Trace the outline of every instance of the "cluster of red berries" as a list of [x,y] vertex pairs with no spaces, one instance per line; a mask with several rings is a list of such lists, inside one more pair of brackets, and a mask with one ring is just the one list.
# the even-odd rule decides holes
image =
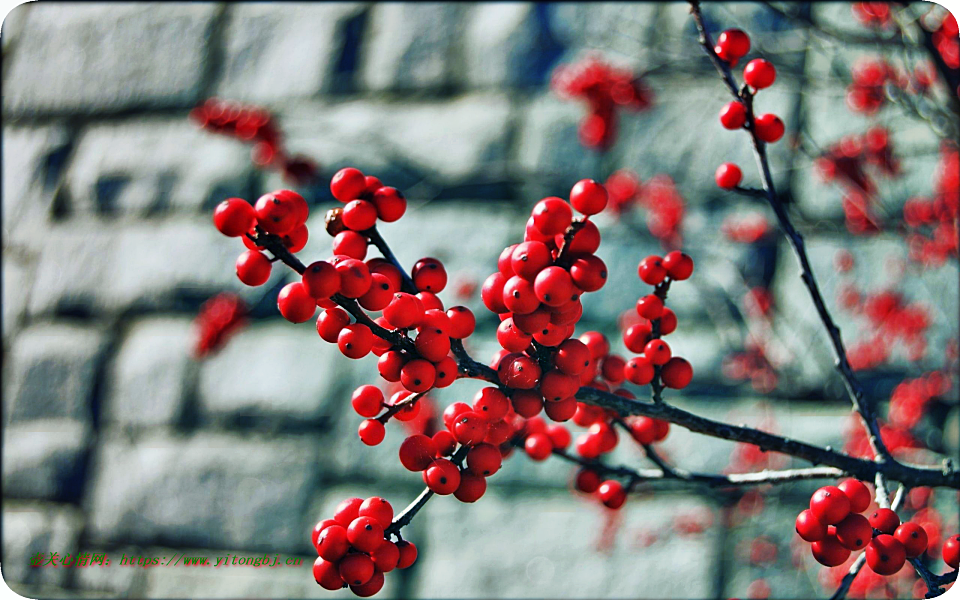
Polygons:
[[728,240],[738,243],[752,244],[766,238],[772,231],[767,217],[760,213],[733,214],[724,219],[721,225],[721,231]]
[[885,27],[892,22],[891,4],[887,2],[854,2],[851,7],[852,12],[855,18],[865,25],[873,27]]
[[851,69],[851,82],[847,88],[846,99],[848,106],[852,111],[867,114],[874,114],[886,103],[886,95],[884,89],[885,84],[889,82],[900,87],[905,87],[909,81],[886,61],[881,59],[861,59]]
[[253,144],[252,159],[257,166],[274,168],[280,171],[287,180],[295,184],[304,184],[310,182],[317,174],[317,166],[309,159],[301,156],[289,157],[283,149],[282,136],[272,116],[263,108],[213,98],[209,98],[202,104],[191,111],[190,116],[201,128],[215,133],[227,135]]
[[891,393],[887,415],[890,423],[894,426],[909,429],[918,425],[930,403],[947,393],[951,389],[952,383],[950,377],[941,371],[933,371],[916,378],[904,380],[897,385]]
[[618,216],[636,204],[647,210],[646,223],[651,235],[661,240],[664,247],[677,247],[683,244],[680,230],[685,212],[686,203],[671,177],[664,174],[655,175],[645,182],[641,182],[637,174],[628,169],[620,169],[610,175],[604,185],[608,192],[610,208]]
[[194,327],[196,335],[193,353],[196,358],[203,358],[223,347],[232,335],[244,327],[247,321],[248,307],[244,300],[235,294],[225,292],[216,295],[203,303],[194,322]]
[[588,106],[588,113],[581,122],[579,132],[581,143],[585,146],[602,150],[609,148],[615,139],[617,110],[622,108],[634,111],[644,110],[652,105],[652,92],[628,70],[617,68],[603,61],[597,55],[590,55],[578,62],[559,66],[554,70],[551,81],[551,88],[562,97],[584,100]]
[[845,309],[866,318],[870,325],[870,335],[850,347],[847,354],[851,365],[855,370],[874,368],[888,361],[896,347],[902,347],[908,359],[913,362],[921,360],[927,353],[926,334],[932,322],[929,309],[919,302],[907,303],[900,293],[890,290],[884,290],[868,294],[861,294],[852,282],[846,282],[838,288],[838,304]]
[[396,569],[408,569],[417,559],[417,547],[408,541],[391,542],[385,532],[391,527],[394,511],[389,502],[379,497],[365,498],[348,498],[338,505],[332,518],[319,521],[311,533],[311,542],[319,554],[313,566],[313,574],[317,583],[327,590],[334,591],[348,586],[356,596],[369,597],[380,591],[384,584],[384,574]]
[[[958,22],[955,16],[948,12],[938,26],[933,30],[932,39],[934,45],[948,67],[952,69],[960,69],[960,38],[958,38]],[[960,93],[960,90],[954,90],[955,93]]]
[[[748,123],[748,108],[744,102],[738,99],[731,102],[724,106],[719,115],[722,126],[730,131],[752,126],[753,132],[759,140],[768,143],[776,142],[783,136],[785,129],[783,121],[772,112],[753,116],[752,123]],[[749,36],[740,29],[727,29],[719,35],[714,50],[718,57],[734,67],[743,56],[749,53],[751,45]],[[773,64],[765,59],[757,58],[748,62],[743,71],[744,82],[756,92],[772,85],[776,79],[776,70]],[[722,163],[715,172],[715,179],[718,186],[724,189],[732,189],[738,186],[743,177],[739,167],[733,163]]]
[[912,230],[907,239],[910,259],[920,264],[931,267],[942,265],[949,257],[958,258],[958,219],[960,219],[960,151],[945,144],[942,148],[936,178],[935,192],[933,198],[914,198],[907,201],[903,208],[904,223]]
[[901,524],[897,513],[887,508],[876,509],[868,518],[861,514],[870,507],[872,495],[868,487],[855,479],[846,479],[837,486],[825,486],[814,493],[810,501],[810,508],[801,512],[796,521],[796,531],[803,540],[810,542],[814,559],[826,566],[837,566],[845,562],[852,551],[865,550],[867,564],[875,573],[888,576],[896,573],[902,568],[908,557],[917,557],[927,550],[927,535],[923,528],[913,523]]
[[883,127],[873,127],[862,135],[848,135],[831,145],[816,161],[817,172],[824,181],[837,181],[852,191],[861,193],[871,197],[877,192],[877,185],[867,171],[867,167],[872,167],[885,176],[892,177],[900,174],[900,164],[894,155],[894,151],[888,130]]

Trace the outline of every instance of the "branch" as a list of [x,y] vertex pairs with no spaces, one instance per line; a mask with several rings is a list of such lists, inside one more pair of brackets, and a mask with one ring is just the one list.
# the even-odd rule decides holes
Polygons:
[[384,257],[400,271],[402,279],[401,286],[402,291],[416,295],[418,291],[407,271],[403,268],[390,248],[375,226],[363,232],[378,249]]
[[629,399],[591,387],[581,387],[575,396],[578,400],[618,412],[622,416],[646,416],[665,420],[694,432],[722,439],[755,445],[766,451],[775,451],[808,461],[815,465],[826,465],[868,481],[874,479],[878,472],[912,487],[923,486],[946,486],[960,490],[960,472],[949,464],[939,467],[914,466],[894,461],[884,463],[858,458],[826,448],[747,427],[734,425],[708,419],[664,403],[647,403]]
[[766,147],[756,134],[752,98],[746,87],[739,93],[728,65],[717,56],[713,49],[713,43],[705,28],[698,2],[691,1],[692,13],[700,33],[700,43],[711,58],[734,97],[745,105],[747,112],[747,128],[751,136],[754,152],[762,177],[763,189],[783,231],[791,244],[801,269],[801,278],[807,288],[819,316],[830,338],[836,359],[836,367],[844,381],[847,391],[869,434],[869,441],[879,463],[895,462],[882,440],[878,423],[872,407],[865,397],[862,386],[851,368],[839,330],[826,306],[811,268],[803,239],[792,223],[775,189],[766,152]]

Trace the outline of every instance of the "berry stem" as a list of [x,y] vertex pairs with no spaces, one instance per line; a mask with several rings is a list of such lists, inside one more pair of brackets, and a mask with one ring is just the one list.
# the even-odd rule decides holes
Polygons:
[[574,220],[569,227],[564,231],[563,241],[554,264],[565,268],[569,268],[571,259],[570,250],[573,239],[577,232],[585,226],[587,220],[585,216]]
[[[399,540],[399,533],[401,529],[410,523],[417,514],[435,493],[428,487],[425,487],[413,502],[406,507],[399,513],[395,516],[390,526],[385,531],[385,536],[392,534],[396,535]],[[461,445],[457,451],[451,457],[451,462],[460,467],[470,449],[470,446],[465,445]]]
[[382,256],[395,266],[400,271],[402,279],[401,286],[401,290],[408,293],[416,295],[418,291],[407,271],[403,268],[387,243],[375,226],[362,232],[378,249],[381,252]]

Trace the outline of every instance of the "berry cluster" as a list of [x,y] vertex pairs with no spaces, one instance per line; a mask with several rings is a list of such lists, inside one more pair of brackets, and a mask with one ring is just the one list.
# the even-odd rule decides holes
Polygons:
[[[719,115],[721,125],[728,130],[749,129],[761,142],[770,143],[778,141],[786,130],[783,121],[776,115],[771,112],[753,116],[751,108],[743,99],[737,99],[724,106]],[[751,45],[749,36],[740,29],[728,29],[719,35],[714,50],[718,57],[732,67],[738,63],[739,59],[749,53]],[[772,85],[776,79],[776,69],[772,63],[762,58],[757,58],[748,62],[743,71],[743,80],[753,90],[753,94]],[[738,186],[742,179],[742,172],[735,163],[723,163],[716,170],[715,179],[718,186],[724,189],[732,189]]]
[[201,128],[211,132],[230,136],[254,144],[251,152],[253,162],[259,166],[273,168],[281,172],[288,181],[295,184],[306,184],[313,180],[317,172],[317,167],[310,159],[299,156],[291,157],[284,151],[281,134],[273,118],[266,110],[259,107],[242,105],[235,102],[226,101],[215,98],[209,98],[202,104],[191,111],[190,116]]
[[[866,562],[875,574],[888,576],[898,573],[908,558],[918,557],[928,550],[928,536],[924,527],[914,522],[901,523],[897,513],[888,508],[877,508],[868,518],[861,515],[871,507],[872,494],[867,485],[855,479],[847,479],[835,486],[826,486],[819,489],[812,495],[809,508],[801,512],[796,519],[796,530],[801,539],[810,543],[813,556],[821,564],[831,567],[843,564],[853,551],[865,550]],[[957,569],[960,547],[958,536],[952,536],[943,546],[942,553],[945,563]]]
[[349,586],[354,594],[361,597],[369,597],[380,591],[384,584],[384,574],[396,569],[407,569],[417,560],[417,549],[414,544],[398,539],[397,543],[389,540],[387,532],[392,524],[394,512],[389,502],[380,497],[348,498],[338,505],[332,518],[319,521],[311,533],[311,542],[319,554],[313,566],[313,574],[317,583],[325,589],[333,591]]
[[851,7],[853,15],[862,23],[867,26],[874,27],[885,27],[892,22],[891,5],[887,2],[854,2]]
[[641,182],[637,174],[628,169],[620,169],[609,176],[604,185],[608,192],[609,205],[614,213],[618,216],[637,204],[647,211],[646,222],[648,229],[652,235],[660,240],[664,247],[677,247],[682,244],[681,227],[685,212],[686,203],[672,178],[664,174],[655,175],[645,182]]
[[[947,66],[952,69],[960,69],[960,38],[958,38],[958,22],[955,16],[948,12],[940,23],[933,31],[932,40],[938,52]],[[960,90],[953,90],[954,93],[960,93]]]
[[960,219],[960,151],[945,144],[942,148],[936,178],[934,194],[932,198],[914,198],[907,201],[903,208],[903,219],[911,231],[907,239],[910,259],[925,266],[932,267],[942,265],[949,257],[958,258],[958,219]]
[[851,69],[851,82],[847,89],[846,100],[849,107],[853,111],[870,115],[876,113],[886,101],[886,95],[884,89],[885,84],[889,82],[899,87],[904,87],[908,84],[904,76],[896,71],[887,61],[880,59],[863,59],[855,64]]
[[628,70],[617,68],[604,62],[597,55],[590,55],[576,63],[558,66],[552,75],[551,88],[563,98],[582,99],[587,103],[588,113],[581,122],[579,132],[581,143],[585,146],[602,150],[609,148],[615,139],[617,110],[622,108],[638,112],[650,107],[653,99],[651,91]]
[[216,295],[204,302],[194,322],[196,337],[193,353],[196,358],[203,358],[223,347],[231,336],[244,327],[247,321],[248,308],[243,299],[234,294],[224,292]]
[[900,174],[900,163],[895,157],[888,130],[882,127],[874,127],[862,135],[847,135],[829,147],[816,161],[817,171],[824,181],[837,181],[853,192],[872,197],[877,191],[877,185],[867,171],[867,167],[871,167],[881,174],[892,178]]

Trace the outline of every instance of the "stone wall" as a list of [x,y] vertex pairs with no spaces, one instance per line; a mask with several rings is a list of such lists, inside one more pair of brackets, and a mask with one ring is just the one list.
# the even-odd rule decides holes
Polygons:
[[[235,195],[252,199],[283,184],[277,176],[254,169],[245,145],[196,130],[187,111],[210,95],[262,104],[278,115],[290,149],[316,157],[326,178],[345,164],[360,167],[405,190],[412,203],[405,219],[382,229],[403,264],[436,255],[457,279],[479,281],[494,269],[500,249],[522,237],[525,213],[543,195],[563,195],[576,180],[629,166],[645,179],[660,172],[673,176],[688,204],[684,234],[703,280],[671,289],[671,304],[682,319],[672,347],[694,363],[697,384],[671,401],[710,416],[753,424],[772,417],[780,433],[836,447],[848,406],[789,249],[781,241],[763,254],[725,241],[718,224],[733,212],[765,207],[716,190],[711,175],[719,162],[737,160],[756,186],[747,139],[722,130],[715,116],[726,93],[700,52],[685,4],[625,3],[57,4],[20,5],[3,23],[3,578],[29,597],[328,597],[311,579],[308,530],[346,495],[382,495],[401,507],[419,492],[418,478],[397,465],[398,429],[377,449],[362,448],[347,398],[355,385],[373,381],[373,360],[349,361],[310,328],[280,320],[272,300],[289,273],[277,268],[264,288],[244,289],[232,271],[239,244],[216,233],[209,212],[220,199]],[[567,491],[571,469],[553,460],[538,466],[518,455],[491,482],[486,498],[468,507],[448,498],[431,502],[408,532],[422,550],[417,567],[388,577],[382,597],[743,597],[751,580],[765,577],[781,598],[821,593],[814,572],[798,573],[791,562],[792,519],[814,484],[794,485],[772,493],[761,516],[744,521],[714,492],[676,488],[631,499],[617,521]],[[759,51],[777,61],[781,77],[757,102],[823,145],[867,123],[842,107],[844,82],[827,74],[831,63],[874,51],[816,38],[758,3],[705,6],[711,24],[746,28]],[[720,366],[730,342],[710,313],[711,298],[743,295],[734,266],[760,262],[787,319],[784,336],[799,359],[789,382],[765,398],[724,378]],[[852,240],[843,229],[838,190],[811,178],[811,160],[785,142],[771,147],[774,178],[796,205],[825,294],[836,311],[833,254],[840,244],[853,250],[868,289],[897,281],[886,265],[903,247],[891,236]],[[576,129],[583,107],[557,98],[548,88],[551,69],[592,49],[636,70],[654,69],[647,79],[657,98],[653,110],[623,117],[618,142],[603,159],[578,144]],[[616,318],[641,293],[633,270],[639,258],[659,248],[647,231],[601,216],[602,256],[611,268],[613,284],[586,299],[584,324],[616,336]],[[238,292],[255,308],[253,321],[215,357],[192,360],[193,318],[204,300],[223,289]],[[121,555],[176,556],[275,553],[302,557],[305,566],[273,569],[120,567]],[[916,275],[908,293],[937,307],[932,355],[957,335],[957,269],[955,264]],[[930,188],[937,144],[928,127],[911,122],[896,126],[896,141],[911,149],[906,178],[891,185],[888,208]],[[685,468],[722,470],[735,446],[675,429],[663,450]],[[321,216],[332,200],[322,187],[305,191],[314,205],[305,257],[329,254]],[[32,555],[107,552],[110,567],[30,568]],[[777,561],[751,566],[741,549],[759,534],[779,544]],[[482,316],[474,349],[489,356],[496,322],[475,297],[467,303]],[[877,394],[917,368],[901,361],[867,384]],[[814,17],[850,28],[849,5],[814,5]],[[845,315],[842,330],[851,340],[863,336],[862,324]],[[442,403],[469,397],[458,387],[437,396]],[[643,464],[639,451],[618,450],[624,463]],[[683,532],[690,518],[706,522],[703,532]]]

